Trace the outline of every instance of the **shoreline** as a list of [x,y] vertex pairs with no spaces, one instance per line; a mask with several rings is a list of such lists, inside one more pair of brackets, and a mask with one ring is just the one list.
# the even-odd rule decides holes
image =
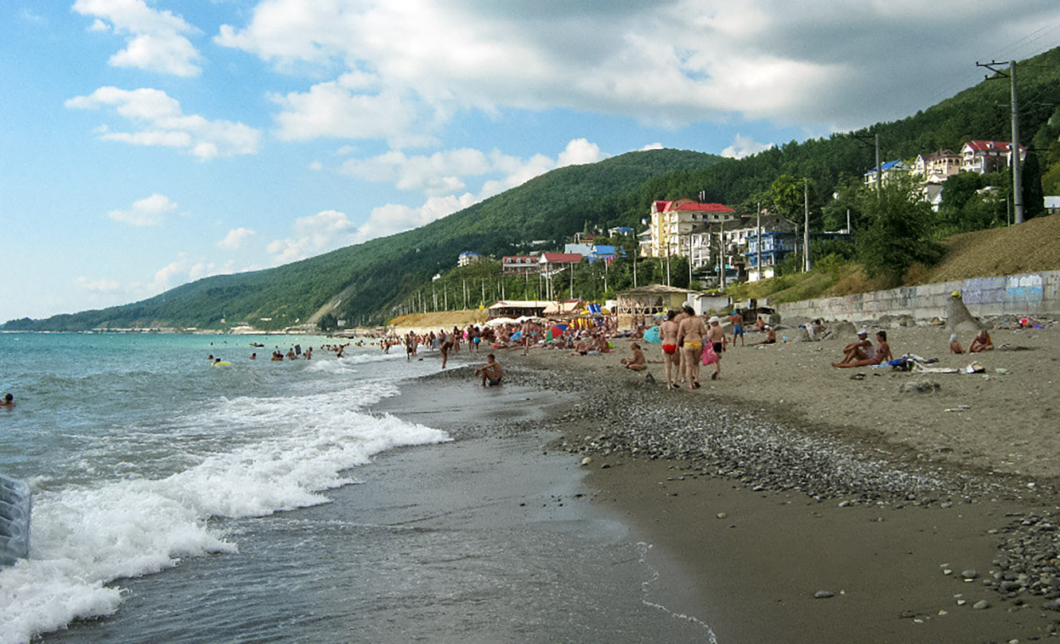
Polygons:
[[[723,378],[695,392],[664,390],[660,364],[649,364],[651,378],[622,369],[617,360],[628,355],[627,342],[618,340],[615,355],[577,357],[537,348],[527,358],[514,351],[496,351],[507,372],[507,383],[571,395],[574,400],[536,424],[564,435],[550,446],[589,459],[587,481],[595,490],[593,500],[627,518],[635,535],[667,552],[695,581],[707,605],[673,606],[674,611],[705,618],[722,641],[855,641],[875,632],[874,641],[1006,641],[1050,636],[1058,627],[1055,536],[1056,476],[1043,476],[1051,464],[1048,427],[1026,419],[1040,410],[1027,409],[1010,424],[1020,436],[1042,436],[1030,449],[991,453],[983,448],[998,440],[1019,448],[1021,442],[987,424],[960,437],[962,449],[930,450],[970,416],[943,410],[994,395],[994,416],[1019,403],[1018,392],[1048,386],[1055,371],[1054,328],[1017,336],[995,331],[995,345],[1034,344],[1025,351],[1000,351],[974,356],[938,356],[940,365],[976,359],[989,369],[991,377],[939,374],[940,391],[916,397],[894,393],[901,382],[926,378],[918,375],[881,373],[852,381],[848,370],[822,370],[800,388],[785,383],[832,359],[842,340],[730,349],[723,359]],[[891,342],[896,354],[930,355],[944,332],[936,328],[894,329]],[[433,376],[477,387],[463,364],[485,358],[460,351],[452,369]],[[873,420],[872,410],[892,406],[915,418],[893,427]],[[838,395],[866,413],[860,417],[830,412]],[[1002,367],[1018,377],[992,375]],[[930,416],[916,419],[921,409],[933,410]],[[1031,561],[1051,548],[1051,557]]]

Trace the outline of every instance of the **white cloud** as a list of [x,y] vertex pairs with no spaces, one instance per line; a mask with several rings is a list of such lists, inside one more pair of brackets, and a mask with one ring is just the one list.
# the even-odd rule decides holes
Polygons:
[[233,263],[229,262],[220,266],[202,257],[194,258],[183,252],[179,254],[177,259],[156,271],[151,282],[144,284],[134,284],[131,290],[151,295],[159,293],[181,284],[220,274],[228,274],[234,272]]
[[94,280],[80,275],[75,282],[78,287],[89,292],[104,294],[114,293],[120,290],[121,286],[119,282],[113,280],[103,279],[98,279]]
[[452,195],[431,197],[420,207],[412,207],[390,204],[380,207],[374,208],[368,220],[357,228],[353,243],[359,243],[371,239],[390,235],[422,226],[472,205],[478,200],[473,196],[466,193],[459,196]]
[[228,250],[237,250],[245,246],[247,241],[256,234],[254,230],[243,227],[231,229],[222,240],[218,241],[216,245],[220,248]]
[[271,242],[267,245],[267,250],[276,265],[288,263],[309,257],[350,244],[352,237],[356,230],[356,226],[344,213],[333,210],[326,210],[313,215],[296,219],[292,227],[292,233],[289,237]]
[[658,142],[648,144],[642,147],[641,150],[642,151],[659,150],[664,149],[663,143]]
[[736,133],[733,143],[721,151],[721,156],[730,158],[741,159],[775,147],[773,143],[764,144],[756,142],[752,138]]
[[129,121],[136,131],[128,132],[113,132],[105,125],[96,130],[102,140],[119,141],[134,145],[170,147],[182,150],[202,160],[206,160],[221,156],[231,156],[256,153],[260,146],[261,135],[259,131],[242,123],[221,120],[211,121],[201,116],[183,114],[180,103],[161,90],[146,88],[126,90],[109,86],[98,89],[90,95],[68,99],[64,104],[69,109],[97,109],[103,106],[113,107],[118,115]]
[[126,36],[127,47],[113,55],[108,62],[111,66],[123,68],[134,68],[186,77],[197,76],[202,70],[195,64],[202,58],[186,35],[200,33],[180,17],[169,11],[158,11],[148,7],[144,0],[76,0],[72,9],[82,15],[97,17],[88,30],[100,32],[113,30],[117,34]]
[[557,167],[564,167],[572,165],[591,164],[599,161],[607,157],[595,143],[590,143],[586,138],[581,138],[570,141],[565,149],[559,156],[557,162]]
[[1060,22],[1060,9],[1053,0],[1029,0],[1014,6],[977,0],[854,2],[835,0],[794,4],[780,0],[656,0],[652,2],[574,3],[564,2],[496,3],[455,0],[334,0],[309,4],[301,0],[261,0],[244,26],[223,25],[214,40],[218,45],[242,49],[280,67],[315,66],[316,73],[335,78],[283,96],[277,121],[282,137],[298,140],[321,137],[385,139],[395,148],[431,136],[456,113],[472,109],[499,116],[509,109],[540,110],[558,108],[635,118],[648,123],[677,127],[701,121],[724,122],[738,116],[792,123],[835,125],[866,124],[936,94],[940,86],[958,79],[957,90],[979,77],[970,61],[985,55],[982,39],[967,39],[967,33],[991,33],[991,44],[1019,41],[1039,25]]
[[148,197],[134,202],[129,210],[114,210],[109,212],[108,216],[115,221],[141,227],[162,225],[166,216],[177,210],[177,204],[171,201],[164,195],[155,193]]

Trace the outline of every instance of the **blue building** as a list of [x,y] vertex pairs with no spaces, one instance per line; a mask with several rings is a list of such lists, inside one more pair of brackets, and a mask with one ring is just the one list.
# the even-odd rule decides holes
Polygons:
[[[748,281],[757,281],[761,279],[768,279],[775,276],[775,267],[784,261],[787,256],[801,249],[803,236],[792,231],[763,231],[761,238],[761,251],[762,269],[761,274],[758,267],[759,247],[759,235],[753,234],[747,237],[747,250],[744,254],[748,277]],[[826,232],[814,233],[810,232],[811,241],[820,240],[848,240],[852,242],[853,237],[850,233],[840,232]]]

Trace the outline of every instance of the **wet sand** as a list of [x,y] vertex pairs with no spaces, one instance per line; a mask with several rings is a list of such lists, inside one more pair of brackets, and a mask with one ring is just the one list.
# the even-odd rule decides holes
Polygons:
[[[665,391],[661,363],[648,364],[650,377],[623,369],[617,360],[629,355],[628,344],[619,339],[615,355],[577,357],[537,348],[527,358],[514,351],[497,351],[510,383],[570,395],[571,402],[529,422],[565,436],[551,447],[592,459],[585,467],[594,502],[630,524],[633,538],[664,552],[660,583],[669,583],[670,610],[706,620],[721,642],[1004,642],[1049,637],[1060,620],[1050,587],[1058,569],[1051,513],[1056,510],[1057,404],[1060,357],[1057,330],[993,331],[995,344],[1028,349],[956,356],[944,353],[949,334],[939,328],[887,328],[893,352],[939,358],[938,367],[962,367],[976,359],[987,371],[981,375],[895,373],[879,369],[837,370],[830,366],[850,338],[730,349],[722,359],[722,378],[694,391]],[[468,370],[459,368],[467,353],[435,385],[477,387]],[[933,393],[900,393],[899,386],[918,380],[940,385]],[[500,422],[507,404],[480,406]],[[1033,566],[1019,560],[1018,549],[1041,557]],[[437,400],[458,407],[460,396],[446,395]],[[658,345],[648,347],[648,360],[658,360]],[[975,578],[965,582],[962,572],[975,570]],[[415,385],[430,390],[430,380]]]

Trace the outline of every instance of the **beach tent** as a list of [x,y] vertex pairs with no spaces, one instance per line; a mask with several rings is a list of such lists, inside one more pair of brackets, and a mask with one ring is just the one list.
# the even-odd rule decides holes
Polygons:
[[510,324],[518,324],[517,320],[512,318],[501,317],[488,320],[484,325],[491,328],[505,325]]
[[643,336],[643,340],[648,343],[655,344],[660,344],[661,342],[659,331],[659,327],[655,326],[645,331]]

